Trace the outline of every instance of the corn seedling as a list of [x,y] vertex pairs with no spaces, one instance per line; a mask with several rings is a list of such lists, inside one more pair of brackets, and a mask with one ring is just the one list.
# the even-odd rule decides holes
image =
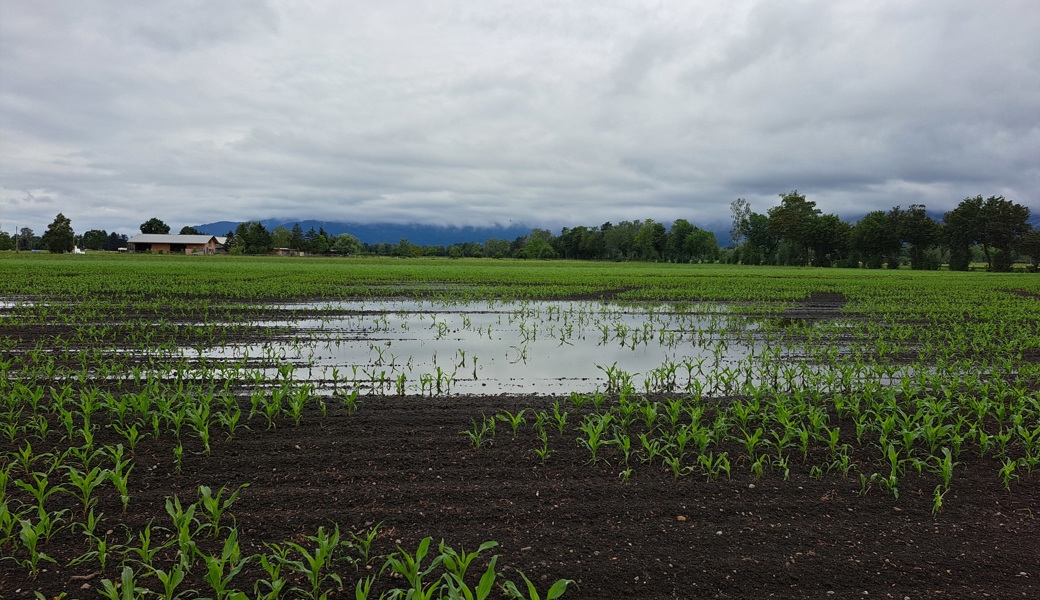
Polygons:
[[526,595],[511,581],[506,581],[502,586],[502,590],[510,599],[517,600],[555,600],[563,596],[569,586],[575,583],[573,580],[561,579],[553,583],[545,593],[544,598],[538,592],[536,587],[522,571],[519,573],[526,585],[527,589]]
[[205,579],[210,586],[214,593],[214,600],[245,600],[246,596],[231,589],[232,580],[237,576],[250,560],[252,557],[242,557],[240,546],[237,539],[237,530],[231,529],[225,541],[219,556],[213,556],[206,554],[201,555],[206,568]]
[[559,410],[561,409],[559,401],[553,403],[553,416],[557,430],[562,435],[565,429],[568,416],[568,412]]
[[133,465],[122,461],[117,461],[112,469],[108,471],[109,479],[116,488],[120,496],[123,512],[125,514],[128,508],[130,497],[128,489],[130,473],[133,469]]
[[542,464],[546,464],[547,460],[554,452],[549,445],[547,433],[542,429],[538,434],[541,441],[541,445],[532,449],[532,451],[539,459]]
[[185,580],[187,572],[183,564],[179,562],[173,562],[168,570],[164,570],[156,568],[151,568],[151,574],[158,579],[161,585],[161,591],[150,591],[163,600],[177,600],[183,597],[194,597],[198,594],[197,590],[191,589],[187,589],[177,590]]
[[523,415],[527,409],[522,409],[515,414],[507,410],[503,410],[495,417],[502,422],[508,423],[512,431],[514,439],[518,434],[519,427],[527,422]]
[[241,485],[225,499],[222,497],[227,488],[221,487],[214,497],[211,489],[207,486],[199,486],[199,492],[200,502],[205,514],[208,518],[209,522],[204,525],[210,528],[213,533],[213,538],[219,535],[221,519],[228,509],[237,499],[240,492],[250,484],[246,483]]
[[75,490],[75,495],[82,505],[84,517],[88,511],[97,501],[93,496],[94,489],[108,478],[108,471],[95,467],[87,471],[81,471],[67,464],[66,468],[70,486]]
[[167,512],[172,520],[174,536],[179,551],[178,560],[188,569],[196,552],[197,544],[195,539],[204,528],[195,516],[196,504],[189,504],[186,508],[182,506],[179,497],[175,496],[171,499],[167,499],[165,506]]
[[1018,465],[1018,461],[1009,458],[1005,459],[999,472],[999,475],[1002,479],[1005,489],[1010,491],[1011,482],[1019,477],[1015,472]]
[[319,527],[316,536],[306,536],[306,539],[314,543],[313,553],[298,544],[289,541],[286,545],[300,555],[302,560],[286,560],[285,565],[291,570],[302,575],[308,584],[309,588],[293,588],[293,590],[301,593],[314,600],[322,597],[321,587],[328,581],[336,582],[337,586],[342,587],[342,578],[334,572],[329,572],[335,558],[335,552],[340,545],[340,533],[337,525],[331,534],[325,531],[324,527]]
[[173,543],[171,540],[163,544],[153,545],[152,540],[152,524],[148,523],[143,530],[138,533],[138,546],[128,546],[128,554],[134,554],[141,565],[147,568],[151,568],[155,557]]
[[62,485],[50,485],[49,478],[47,473],[39,472],[33,472],[31,475],[31,483],[20,480],[15,480],[16,486],[29,493],[36,501],[37,506],[41,509],[43,509],[48,498],[57,492],[67,493],[67,491]]
[[490,419],[483,417],[479,425],[475,419],[471,419],[472,427],[468,430],[464,430],[460,432],[468,438],[472,446],[476,449],[482,448],[489,440],[485,439],[490,432],[493,437],[493,427],[494,419]]
[[[258,578],[254,584],[254,593],[258,600],[278,600],[289,582],[281,574],[282,568],[287,562],[289,548],[275,545],[268,545],[274,554],[259,553],[259,559],[260,565],[268,578]],[[266,591],[261,592],[261,588],[266,588]]]
[[363,566],[368,566],[373,558],[371,554],[372,544],[378,536],[381,524],[376,524],[371,528],[358,534],[351,532],[350,535],[352,542],[351,543],[360,556],[360,560]]
[[131,567],[127,566],[122,569],[120,580],[117,584],[108,579],[102,579],[99,593],[108,600],[136,600],[145,598],[148,590],[138,586],[134,571]]
[[383,569],[388,570],[402,577],[410,584],[410,588],[406,590],[396,590],[390,594],[391,598],[405,598],[409,600],[431,600],[439,597],[443,584],[439,581],[424,583],[423,579],[432,573],[443,560],[444,556],[436,556],[426,567],[422,564],[428,554],[432,538],[428,536],[421,541],[413,555],[398,546],[398,551],[388,556]]
[[41,562],[57,563],[54,559],[39,550],[39,544],[44,535],[40,522],[33,524],[29,519],[19,519],[20,531],[19,536],[22,546],[28,554],[28,558],[18,562],[20,565],[28,569],[30,578],[35,580],[38,575]]
[[595,415],[589,413],[578,428],[585,434],[585,438],[578,438],[578,444],[583,446],[590,452],[590,462],[594,464],[598,461],[598,451],[606,441],[604,437],[604,432],[612,419],[610,414]]

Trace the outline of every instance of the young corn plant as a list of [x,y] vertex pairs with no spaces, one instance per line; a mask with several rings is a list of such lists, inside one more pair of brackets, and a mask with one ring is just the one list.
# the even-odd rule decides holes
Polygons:
[[943,510],[943,501],[946,494],[949,490],[948,487],[944,489],[942,485],[937,485],[934,490],[933,495],[932,515],[934,519]]
[[178,560],[187,570],[191,566],[197,547],[196,539],[204,528],[195,516],[197,505],[193,504],[183,507],[178,497],[173,495],[172,499],[167,499],[165,507],[172,521],[174,538],[178,549]]
[[663,458],[668,448],[667,442],[661,438],[655,437],[647,433],[639,433],[638,437],[641,443],[642,448],[645,454],[643,458],[644,463],[652,464],[657,460]]
[[475,419],[471,420],[472,425],[471,429],[459,432],[464,435],[469,439],[470,443],[476,450],[491,442],[487,438],[489,434],[493,437],[494,433],[494,419],[490,419],[483,417],[479,425]]
[[39,546],[41,539],[45,536],[40,523],[33,524],[29,519],[19,519],[20,529],[19,537],[22,547],[26,550],[28,557],[18,562],[22,566],[28,570],[30,579],[35,580],[39,573],[41,562],[57,563],[57,561],[40,550]]
[[598,460],[598,451],[606,442],[604,435],[605,430],[612,420],[612,416],[609,413],[601,414],[592,413],[587,415],[578,428],[586,435],[582,438],[578,438],[578,444],[585,447],[590,452],[590,463],[595,464]]
[[560,403],[557,400],[553,405],[553,419],[554,419],[556,428],[561,435],[563,434],[566,426],[568,415],[568,411],[561,411]]
[[83,510],[81,514],[85,517],[92,506],[96,504],[97,500],[93,495],[95,489],[108,478],[108,470],[102,470],[98,467],[94,467],[88,471],[81,471],[70,465],[65,465],[70,485],[74,491],[73,495],[81,502]]
[[[282,577],[281,571],[288,561],[289,548],[276,545],[267,545],[275,553],[271,554],[262,553],[258,555],[261,567],[264,571],[267,577],[266,579],[262,577],[257,579],[254,584],[254,594],[258,600],[278,600],[288,584],[288,580]],[[266,591],[261,591],[261,588],[266,588]]]
[[82,521],[72,521],[69,528],[74,529],[78,528],[83,535],[89,540],[93,540],[96,535],[97,528],[100,523],[104,513],[95,514],[92,507]]
[[148,590],[139,586],[133,569],[126,565],[122,570],[120,580],[117,584],[108,579],[101,580],[101,588],[99,591],[102,597],[108,600],[137,600],[147,598]]
[[115,487],[119,493],[124,515],[128,508],[130,497],[128,487],[130,474],[133,469],[133,465],[123,461],[117,461],[112,469],[108,471],[109,479]]
[[180,562],[173,562],[168,570],[164,570],[152,567],[149,567],[152,575],[158,579],[162,588],[158,591],[150,591],[163,600],[178,600],[185,597],[190,598],[198,596],[198,591],[194,589],[178,589],[183,583],[187,574],[185,566]]
[[532,449],[532,451],[539,459],[544,466],[548,459],[555,451],[549,446],[548,435],[544,429],[538,432],[539,439],[541,440],[541,445]]
[[223,495],[227,488],[221,487],[214,496],[210,487],[206,486],[200,486],[198,491],[200,499],[199,503],[202,507],[208,521],[204,526],[209,527],[213,533],[214,538],[218,537],[220,530],[220,523],[221,519],[233,503],[237,500],[238,496],[243,489],[250,485],[246,483],[241,485],[225,499]]
[[1010,486],[1012,481],[1019,478],[1018,474],[1015,472],[1018,465],[1018,461],[1007,457],[1003,462],[998,474],[1002,479],[1004,486],[1007,491],[1010,491]]
[[135,454],[136,447],[142,437],[136,423],[126,426],[117,423],[112,426],[117,432],[126,439],[129,447],[131,456]]
[[398,546],[398,551],[388,556],[383,569],[390,571],[405,579],[411,587],[407,590],[397,589],[390,592],[390,598],[404,598],[408,600],[432,600],[440,597],[440,593],[444,585],[441,580],[424,584],[423,579],[431,574],[440,564],[443,560],[444,556],[436,556],[426,567],[422,564],[428,554],[432,538],[427,536],[420,543],[415,553],[411,554]]
[[362,566],[368,566],[371,562],[373,558],[372,553],[372,544],[378,536],[381,525],[381,523],[375,525],[366,531],[363,531],[356,534],[352,532],[350,533],[351,541],[350,543],[359,555]]
[[627,466],[630,460],[632,452],[632,437],[619,428],[615,428],[614,437],[604,443],[617,446],[622,455],[622,463]]
[[331,534],[320,526],[315,536],[306,536],[306,539],[314,543],[314,548],[313,552],[294,542],[287,542],[286,545],[300,555],[301,560],[289,560],[284,563],[289,569],[303,576],[308,584],[308,588],[301,588],[295,587],[291,589],[313,600],[317,600],[325,596],[322,592],[322,588],[327,582],[332,581],[339,587],[343,585],[341,577],[330,570],[335,559],[335,552],[341,544],[339,529],[337,525]]
[[243,600],[247,598],[243,593],[235,591],[231,587],[234,577],[238,575],[251,559],[251,557],[242,557],[236,529],[231,529],[219,556],[213,556],[206,554],[201,555],[206,567],[205,579],[214,592],[214,600]]
[[950,448],[942,447],[943,458],[934,457],[936,464],[935,471],[939,473],[942,479],[943,492],[948,491],[953,474],[954,468],[960,463],[953,461],[952,453]]
[[497,546],[497,542],[491,541],[482,543],[475,552],[467,553],[463,550],[458,552],[448,546],[442,540],[439,545],[439,550],[442,563],[446,572],[442,580],[447,587],[449,597],[458,597],[466,600],[485,599],[491,591],[497,574],[494,567],[497,556],[493,557],[476,590],[471,589],[465,582],[465,576],[469,567],[478,557],[483,552]]
[[519,573],[526,585],[527,591],[526,595],[511,581],[504,582],[502,586],[502,590],[511,600],[555,600],[563,596],[569,586],[575,583],[573,580],[561,579],[553,583],[545,593],[544,597],[538,592],[536,587],[522,571]]
[[107,568],[113,552],[125,551],[125,549],[117,545],[110,544],[107,534],[100,536],[92,536],[90,543],[91,549],[71,561],[69,565],[79,564],[91,560],[97,564],[101,573],[107,572]]
[[216,414],[216,418],[221,425],[227,430],[227,434],[226,441],[230,441],[235,435],[239,427],[248,428],[240,423],[243,414],[237,405]]
[[153,527],[150,521],[144,529],[138,532],[138,546],[128,546],[128,554],[136,555],[136,560],[147,569],[151,569],[156,556],[173,544],[173,539],[161,544],[153,545],[152,538]]
[[524,416],[527,409],[522,409],[515,414],[507,410],[503,410],[495,416],[500,421],[507,423],[510,427],[512,431],[514,439],[517,437],[520,426],[526,423]]
[[49,479],[48,474],[43,472],[35,472],[31,473],[32,483],[19,480],[15,481],[16,486],[29,493],[36,501],[37,507],[43,510],[46,502],[49,497],[58,492],[67,493],[67,491],[62,485],[51,485]]

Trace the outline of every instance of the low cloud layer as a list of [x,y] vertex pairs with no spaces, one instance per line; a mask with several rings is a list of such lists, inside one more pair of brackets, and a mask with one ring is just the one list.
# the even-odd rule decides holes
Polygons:
[[1001,195],[1040,211],[1040,5],[1030,1],[850,2],[422,2],[337,3],[241,0],[128,2],[7,2],[0,20],[0,229],[43,228],[62,211],[80,232],[93,228],[132,232],[151,216],[173,225],[278,217],[348,221],[478,225],[520,223],[549,228],[647,218],[708,223],[728,220],[730,201],[744,196],[762,213],[785,192],[796,188],[825,211],[852,218],[874,209],[921,202],[940,213],[969,195]]

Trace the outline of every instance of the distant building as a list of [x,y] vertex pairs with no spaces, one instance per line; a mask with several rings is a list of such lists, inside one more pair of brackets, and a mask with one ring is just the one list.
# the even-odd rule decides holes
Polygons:
[[128,243],[130,252],[139,253],[163,253],[167,254],[180,253],[191,255],[196,254],[213,254],[224,247],[215,235],[181,235],[159,234],[139,234],[130,239]]

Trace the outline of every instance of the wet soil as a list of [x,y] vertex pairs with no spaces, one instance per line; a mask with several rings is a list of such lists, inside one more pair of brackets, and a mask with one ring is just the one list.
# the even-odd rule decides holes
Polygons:
[[[119,499],[107,485],[97,509],[136,533],[150,520],[166,525],[165,501],[173,495],[194,501],[199,485],[233,487],[248,483],[232,509],[245,553],[262,551],[266,542],[301,541],[322,526],[360,531],[382,523],[373,551],[385,555],[398,546],[412,551],[425,535],[471,551],[488,539],[498,541],[499,567],[515,580],[518,568],[544,587],[560,577],[577,581],[565,598],[1037,598],[1040,591],[1040,480],[1025,474],[1006,491],[992,462],[964,457],[939,515],[931,514],[935,475],[908,475],[901,480],[899,499],[871,486],[864,495],[857,475],[810,477],[808,464],[794,464],[789,479],[774,471],[753,478],[746,461],[734,460],[732,479],[709,481],[699,475],[676,478],[660,467],[635,463],[633,476],[623,482],[616,457],[591,465],[572,432],[549,434],[554,453],[544,465],[530,451],[538,442],[529,426],[516,437],[501,423],[491,446],[475,449],[461,433],[474,417],[550,403],[545,397],[365,398],[355,414],[333,405],[326,416],[308,412],[298,427],[288,421],[266,431],[259,418],[232,439],[216,441],[209,457],[187,436],[183,473],[175,472],[171,442],[147,439],[136,450],[129,512],[122,518]],[[9,561],[0,562],[0,598],[31,598],[36,590],[51,599],[66,591],[69,598],[97,598],[97,567],[63,566],[86,550],[82,535],[63,530],[43,548],[59,561],[31,581]],[[347,589],[330,597],[353,597],[352,569],[343,573]],[[56,493],[51,508],[75,508],[71,499]],[[260,575],[254,564],[236,579],[238,583]],[[102,430],[98,443],[117,441],[110,429]],[[127,537],[121,524],[109,534],[113,540]],[[207,590],[197,572],[192,587]],[[104,577],[117,577],[114,566]]]
[[[814,478],[810,465],[822,463],[826,448],[813,447],[807,461],[793,461],[788,479],[774,470],[755,478],[740,447],[727,448],[733,458],[732,477],[709,481],[699,473],[677,478],[660,466],[636,462],[627,481],[615,453],[593,465],[572,432],[549,434],[553,453],[544,464],[531,451],[539,442],[529,426],[515,437],[502,422],[491,445],[476,450],[461,432],[484,415],[550,405],[546,397],[487,396],[437,398],[363,397],[357,413],[331,404],[327,415],[307,411],[299,427],[284,419],[270,430],[259,416],[228,441],[215,429],[212,454],[204,455],[198,439],[186,434],[183,470],[177,472],[170,438],[144,439],[136,449],[127,513],[110,484],[100,486],[98,507],[112,543],[125,543],[153,521],[157,544],[170,538],[165,503],[175,495],[188,503],[198,498],[198,486],[244,488],[231,509],[244,553],[264,552],[267,544],[304,540],[322,527],[358,532],[381,525],[372,552],[384,556],[399,547],[412,551],[426,535],[470,551],[489,539],[500,544],[480,559],[480,571],[491,553],[502,555],[497,566],[512,580],[520,569],[544,589],[558,578],[575,580],[564,598],[1040,598],[1040,475],[1024,473],[1006,489],[998,475],[999,465],[969,449],[961,458],[941,512],[932,515],[936,475],[909,473],[900,480],[898,499],[874,485],[863,486],[858,474],[881,470],[874,448],[854,448],[857,467],[847,478],[833,472]],[[0,560],[0,598],[97,598],[101,578],[118,578],[117,565],[99,574],[94,561],[69,566],[71,560],[89,550],[82,534],[65,527],[41,547],[57,563],[47,564],[34,581],[12,560]],[[842,295],[818,293],[783,314],[789,320],[839,318],[846,303]],[[373,570],[343,566],[344,589],[329,598],[352,598],[355,579],[378,571],[378,560]],[[254,560],[235,580],[235,587],[248,590],[262,573]],[[70,496],[55,493],[47,503],[50,510],[80,511]],[[97,445],[125,442],[113,429],[100,422]],[[198,566],[183,587],[209,593]],[[49,442],[32,440],[36,453],[61,451],[53,434]],[[16,337],[32,341],[43,333],[28,330]],[[219,553],[218,541],[202,540],[207,551]],[[0,454],[19,449],[0,438]],[[27,499],[26,493],[9,486],[8,496]],[[172,550],[164,550],[159,561],[173,561]]]

